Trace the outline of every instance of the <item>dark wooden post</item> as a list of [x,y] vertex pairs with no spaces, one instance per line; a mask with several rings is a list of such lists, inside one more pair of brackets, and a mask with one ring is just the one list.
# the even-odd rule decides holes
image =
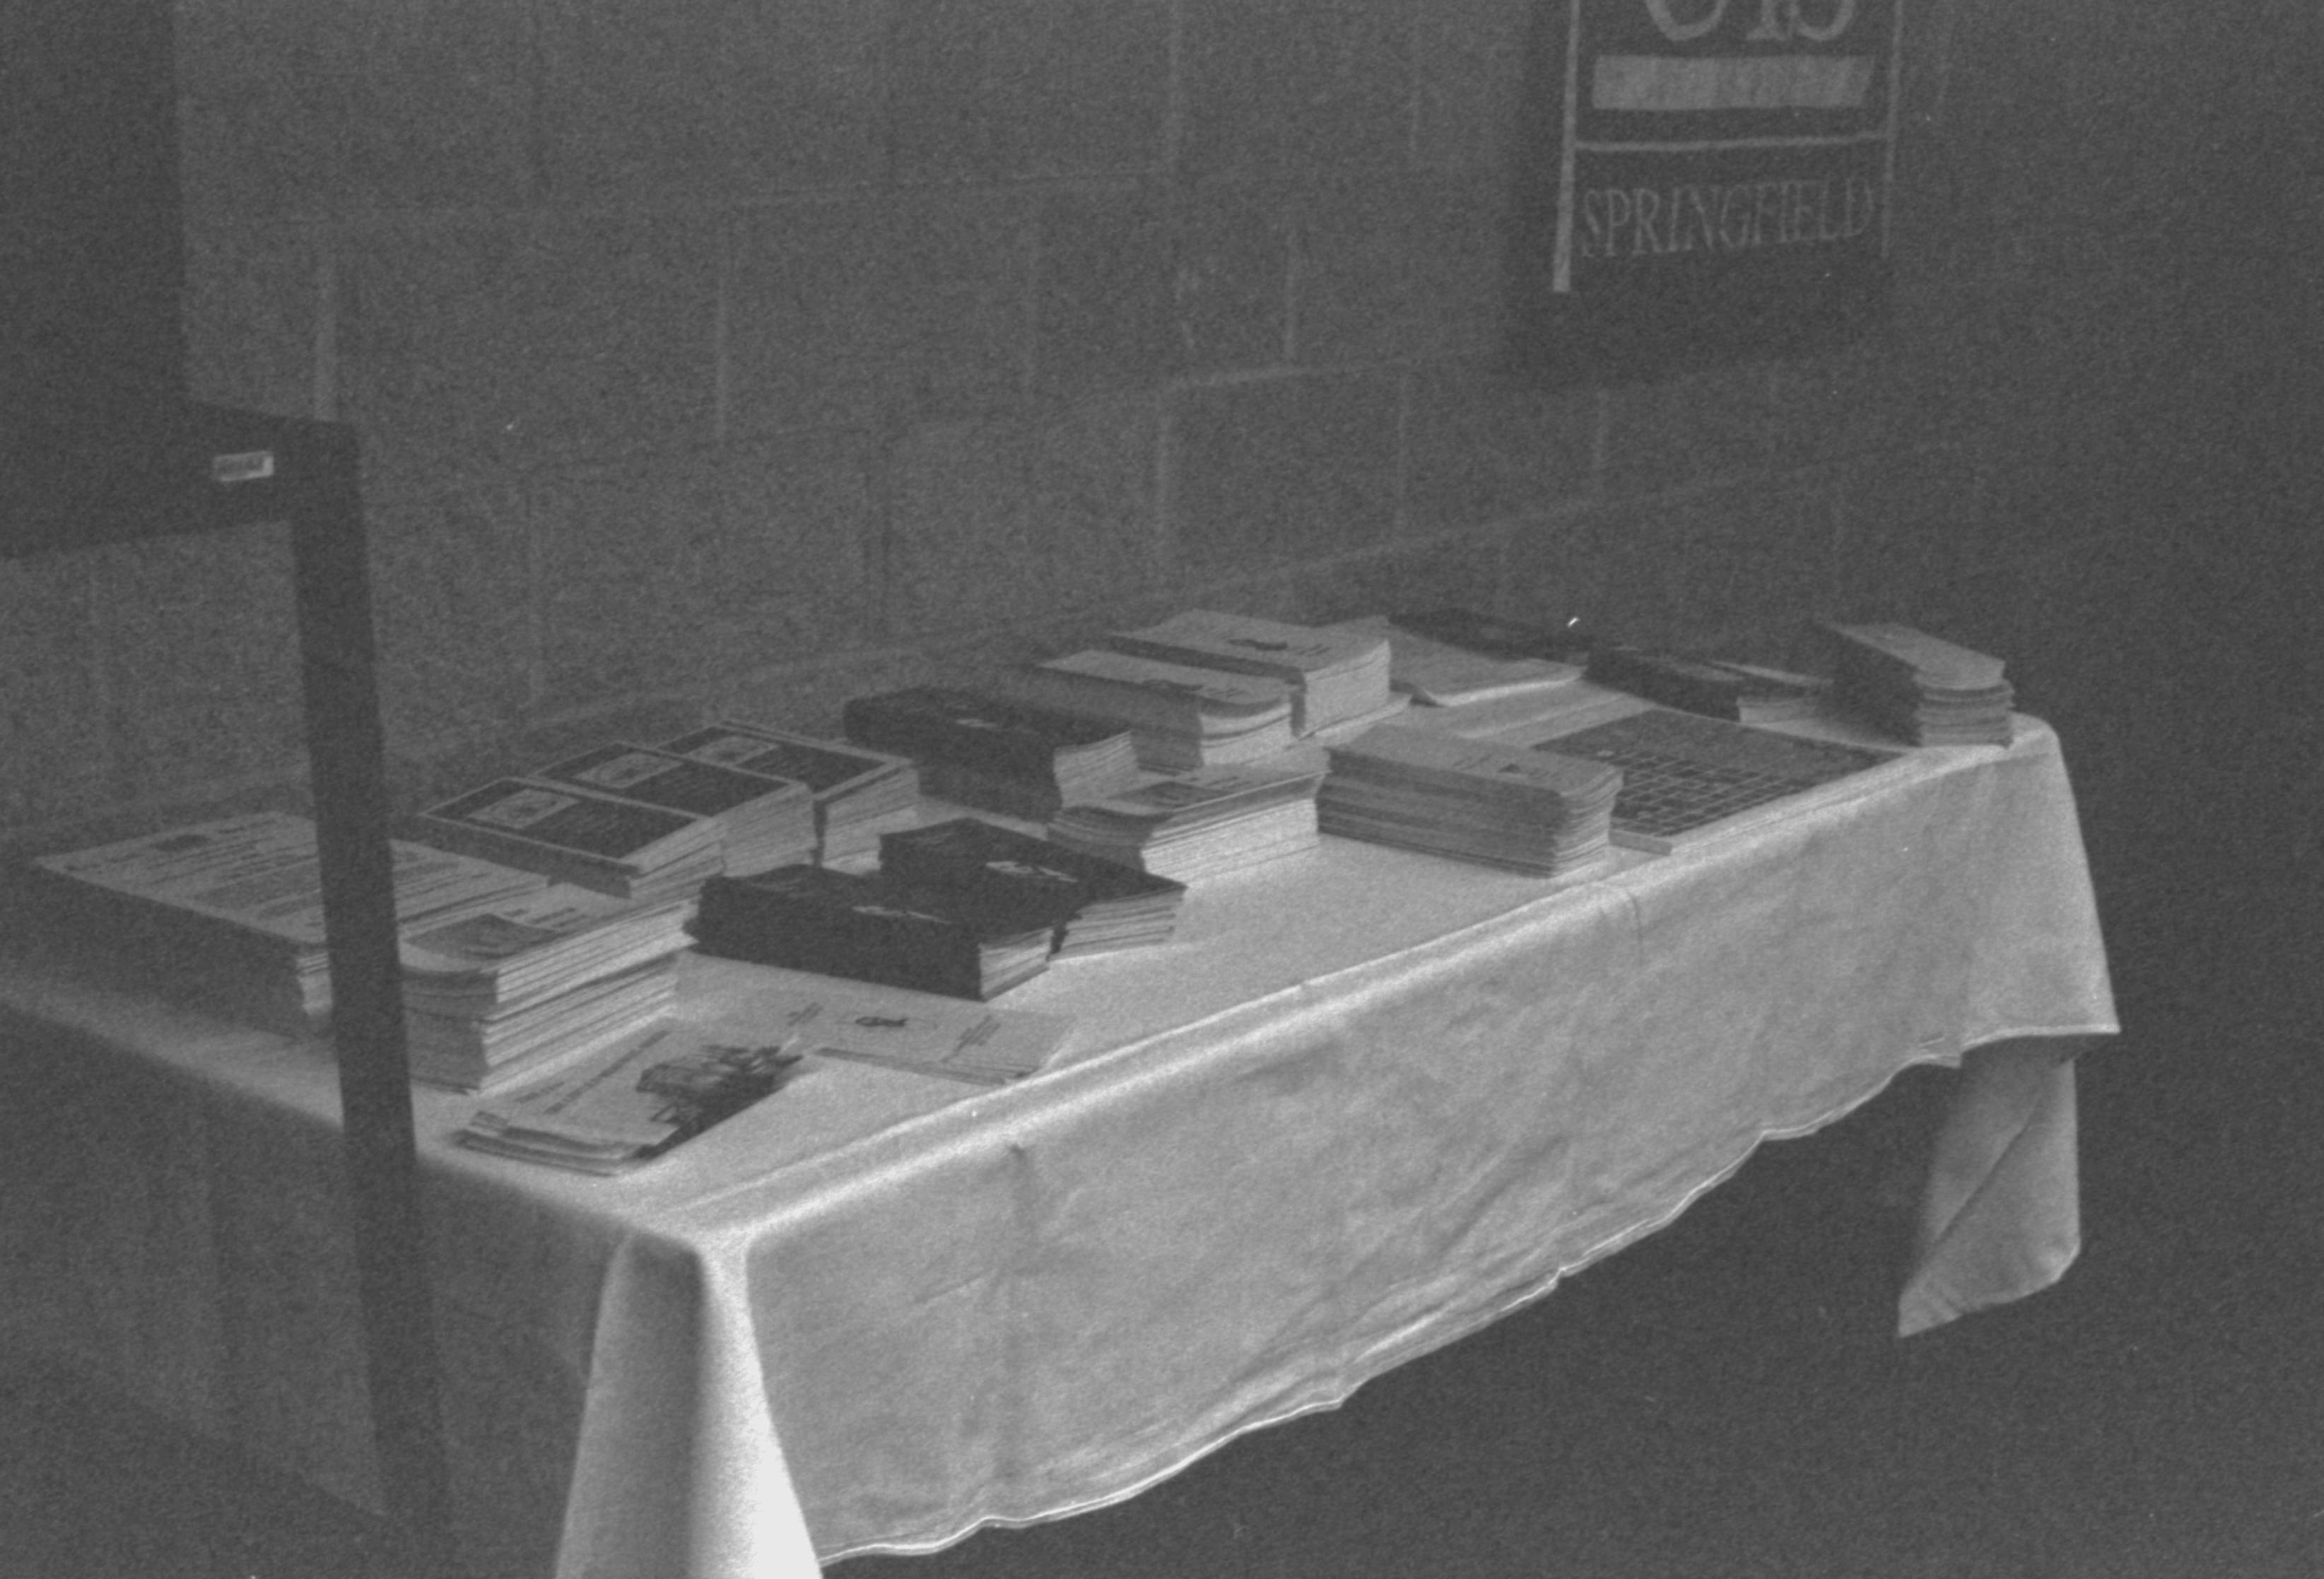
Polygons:
[[321,450],[310,491],[290,520],[304,685],[307,739],[318,837],[346,1164],[377,1449],[388,1511],[403,1565],[427,1579],[448,1579],[456,1571],[440,1408],[441,1382],[417,1175],[399,957],[367,558],[354,435],[346,429],[318,429]]

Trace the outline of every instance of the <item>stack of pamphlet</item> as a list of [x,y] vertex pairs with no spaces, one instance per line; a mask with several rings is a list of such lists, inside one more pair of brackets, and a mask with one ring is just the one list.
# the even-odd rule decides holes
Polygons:
[[659,749],[706,762],[804,783],[812,794],[816,839],[816,860],[828,862],[876,849],[882,831],[914,826],[918,818],[919,771],[908,758],[743,722],[723,720],[662,743]]
[[641,902],[690,895],[724,866],[724,826],[717,818],[512,778],[494,780],[422,812],[416,820],[417,836],[441,846],[543,873],[549,878]]
[[1108,795],[1137,780],[1139,770],[1132,734],[1118,723],[951,688],[921,687],[849,700],[844,707],[844,726],[850,742],[912,758],[919,763],[923,788],[933,796],[1013,816],[1044,819],[1064,804]]
[[705,886],[693,931],[701,951],[716,956],[961,997],[987,1000],[1039,974],[1048,963],[1056,931],[1053,913],[908,881],[886,873],[859,873],[801,863],[748,877],[715,879]]
[[[331,999],[316,834],[310,820],[287,812],[260,811],[173,828],[117,843],[34,858],[33,916],[114,958],[125,957],[165,989],[284,1035],[308,1035],[327,1024]],[[540,891],[544,881],[533,873],[396,840],[391,845],[394,903],[404,933]]]
[[981,903],[1055,914],[1056,929],[1054,953],[1061,957],[1164,942],[1171,936],[1186,888],[1180,882],[976,818],[963,817],[884,836],[881,845],[881,870],[903,879],[961,891]]
[[1828,687],[1818,679],[1754,666],[1658,650],[1621,645],[1599,646],[1591,652],[1587,672],[1591,681],[1628,692],[1679,710],[1751,724],[1784,721],[1812,716],[1821,709]]
[[668,810],[711,818],[719,825],[724,873],[744,874],[812,858],[816,844],[814,803],[809,787],[795,780],[623,743],[600,745],[532,771],[525,777],[552,787],[612,797]]
[[483,1105],[456,1137],[465,1145],[495,1154],[601,1176],[627,1172],[779,1091],[791,1078],[801,1056],[779,1044],[756,1044],[745,1039],[716,1039],[694,1027],[673,1025],[626,1043],[609,1056],[577,1061],[555,1075]]
[[1581,678],[1583,669],[1578,663],[1528,657],[1495,657],[1404,629],[1388,616],[1377,615],[1349,621],[1331,630],[1378,633],[1389,642],[1390,684],[1396,693],[1429,706],[1452,706],[1559,690]]
[[1025,667],[1011,676],[1012,690],[1037,704],[1114,719],[1133,730],[1139,763],[1148,769],[1173,773],[1212,765],[1250,762],[1282,752],[1293,745],[1293,688],[1279,679],[1186,666],[1112,651],[1087,650]]
[[1389,725],[1331,752],[1331,771],[1318,799],[1322,826],[1329,834],[1424,851],[1540,875],[1563,875],[1592,863],[1609,849],[1611,814],[1622,778],[1618,768],[1535,750],[1518,750],[1417,730]]
[[1293,758],[1274,763],[1215,767],[1160,778],[1113,798],[1065,808],[1049,823],[1049,837],[1067,847],[1141,868],[1187,883],[1314,848],[1318,842],[1315,796],[1324,771],[1320,763]]
[[1390,686],[1390,645],[1385,633],[1342,628],[1317,628],[1207,610],[1193,610],[1142,630],[1108,634],[1107,643],[1119,651],[1176,665],[1272,678],[1290,687],[1293,733],[1304,738],[1342,726],[1377,724],[1398,706]]
[[407,1034],[413,1075],[420,1079],[465,1090],[488,1090],[548,1062],[582,1057],[664,1018],[676,1002],[676,956],[692,941],[685,927],[691,907],[683,900],[641,906],[562,883],[530,896],[434,925],[408,928],[402,941]]
[[1824,625],[1833,649],[1835,701],[1887,733],[1917,744],[2010,743],[2015,689],[2005,678],[2003,660],[1956,645],[1900,623]]

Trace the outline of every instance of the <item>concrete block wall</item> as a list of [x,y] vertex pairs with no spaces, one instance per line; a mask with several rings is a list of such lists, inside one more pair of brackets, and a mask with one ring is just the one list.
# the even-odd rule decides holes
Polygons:
[[[194,369],[200,397],[354,422],[364,440],[391,752],[406,805],[578,740],[675,727],[722,709],[820,728],[848,695],[1065,648],[1106,627],[1201,603],[1312,620],[1454,599],[1524,615],[1572,613],[1640,640],[1720,637],[1780,657],[1811,614],[1901,615],[2004,651],[2070,696],[2088,642],[2058,639],[2051,595],[2150,530],[2135,478],[2181,282],[2117,244],[2150,226],[2185,156],[2112,135],[2149,116],[2205,114],[2203,84],[2144,98],[2130,92],[2163,52],[2218,51],[2191,23],[2121,61],[2085,58],[2073,35],[2109,8],[2078,0],[2030,28],[1996,0],[1924,0],[1911,27],[1895,324],[1840,354],[1735,365],[1658,383],[1541,392],[1499,373],[1501,248],[1530,0],[178,0]],[[36,843],[88,824],[295,790],[301,762],[284,544],[262,531],[0,567],[0,838]]]

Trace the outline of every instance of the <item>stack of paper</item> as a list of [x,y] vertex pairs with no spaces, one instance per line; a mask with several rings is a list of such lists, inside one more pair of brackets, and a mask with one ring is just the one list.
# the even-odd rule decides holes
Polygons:
[[1331,753],[1331,771],[1318,799],[1323,829],[1333,835],[1406,847],[1540,875],[1563,875],[1596,862],[1609,848],[1611,813],[1622,779],[1618,768],[1535,750],[1519,750],[1408,728],[1385,727]]
[[422,812],[415,822],[420,836],[440,846],[543,873],[550,878],[641,902],[690,895],[724,867],[725,828],[716,818],[516,778],[494,780]]
[[662,743],[660,749],[695,759],[804,783],[812,794],[816,839],[815,859],[826,863],[876,849],[881,833],[918,824],[920,787],[918,769],[908,758],[747,723],[724,720]]
[[749,877],[715,879],[704,887],[694,934],[702,951],[735,959],[972,999],[989,999],[1039,974],[1047,965],[1056,930],[1053,914],[877,873],[856,873],[812,865],[795,865]]
[[1056,927],[1056,955],[1067,956],[1163,942],[1172,935],[1185,889],[1183,883],[976,818],[963,817],[885,836],[881,843],[881,870],[909,881],[955,889],[988,904],[1054,914]]
[[1207,610],[1194,610],[1142,630],[1109,634],[1107,643],[1119,651],[1177,665],[1272,678],[1290,687],[1293,732],[1303,738],[1352,723],[1378,722],[1397,706],[1390,687],[1390,644],[1385,633],[1342,627],[1317,628]]
[[1944,641],[1900,623],[1824,625],[1834,652],[1834,700],[1886,732],[1916,744],[2009,743],[2015,689],[2005,678],[2003,660]]
[[1323,774],[1320,763],[1288,760],[1270,764],[1211,768],[1160,778],[1119,796],[1064,809],[1049,824],[1049,836],[1059,844],[1187,883],[1314,848],[1317,843],[1316,791]]
[[608,1056],[576,1062],[555,1076],[484,1105],[457,1135],[462,1143],[484,1151],[593,1174],[617,1174],[634,1168],[775,1093],[788,1081],[799,1060],[798,1053],[746,1039],[717,1040],[692,1027],[672,1026],[624,1045]]
[[1111,793],[1135,780],[1139,771],[1133,735],[1119,723],[950,688],[921,687],[850,700],[844,708],[844,725],[851,742],[913,758],[920,765],[923,786],[934,796],[1014,816],[1044,819],[1063,805]]
[[471,1091],[493,1088],[544,1063],[584,1056],[660,1020],[675,1003],[675,956],[690,944],[686,900],[639,906],[567,884],[433,926],[408,929],[402,943],[408,1039],[413,1074],[422,1080]]
[[793,780],[633,744],[610,743],[587,750],[525,775],[548,786],[615,798],[667,810],[711,818],[718,823],[724,872],[740,875],[812,858],[816,842],[813,798],[807,786]]
[[[37,913],[110,956],[125,956],[165,987],[284,1035],[308,1035],[327,1023],[331,998],[315,828],[309,819],[288,813],[263,811],[186,826],[102,846],[35,858]],[[392,882],[399,925],[405,934],[541,891],[545,881],[532,873],[401,841],[391,844]]]
[[1168,772],[1255,761],[1284,751],[1293,744],[1293,688],[1278,679],[1181,665],[1117,651],[1091,649],[1026,667],[1012,676],[1012,689],[1032,703],[1116,720],[1134,732],[1138,761],[1146,768]]

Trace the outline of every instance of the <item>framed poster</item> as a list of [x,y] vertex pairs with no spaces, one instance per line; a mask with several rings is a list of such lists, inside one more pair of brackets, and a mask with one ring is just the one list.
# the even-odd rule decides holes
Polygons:
[[1546,382],[1604,382],[1660,375],[1684,366],[1812,349],[1852,337],[1883,316],[1887,302],[1904,0],[1543,0],[1530,69],[1511,270],[1517,362]]

